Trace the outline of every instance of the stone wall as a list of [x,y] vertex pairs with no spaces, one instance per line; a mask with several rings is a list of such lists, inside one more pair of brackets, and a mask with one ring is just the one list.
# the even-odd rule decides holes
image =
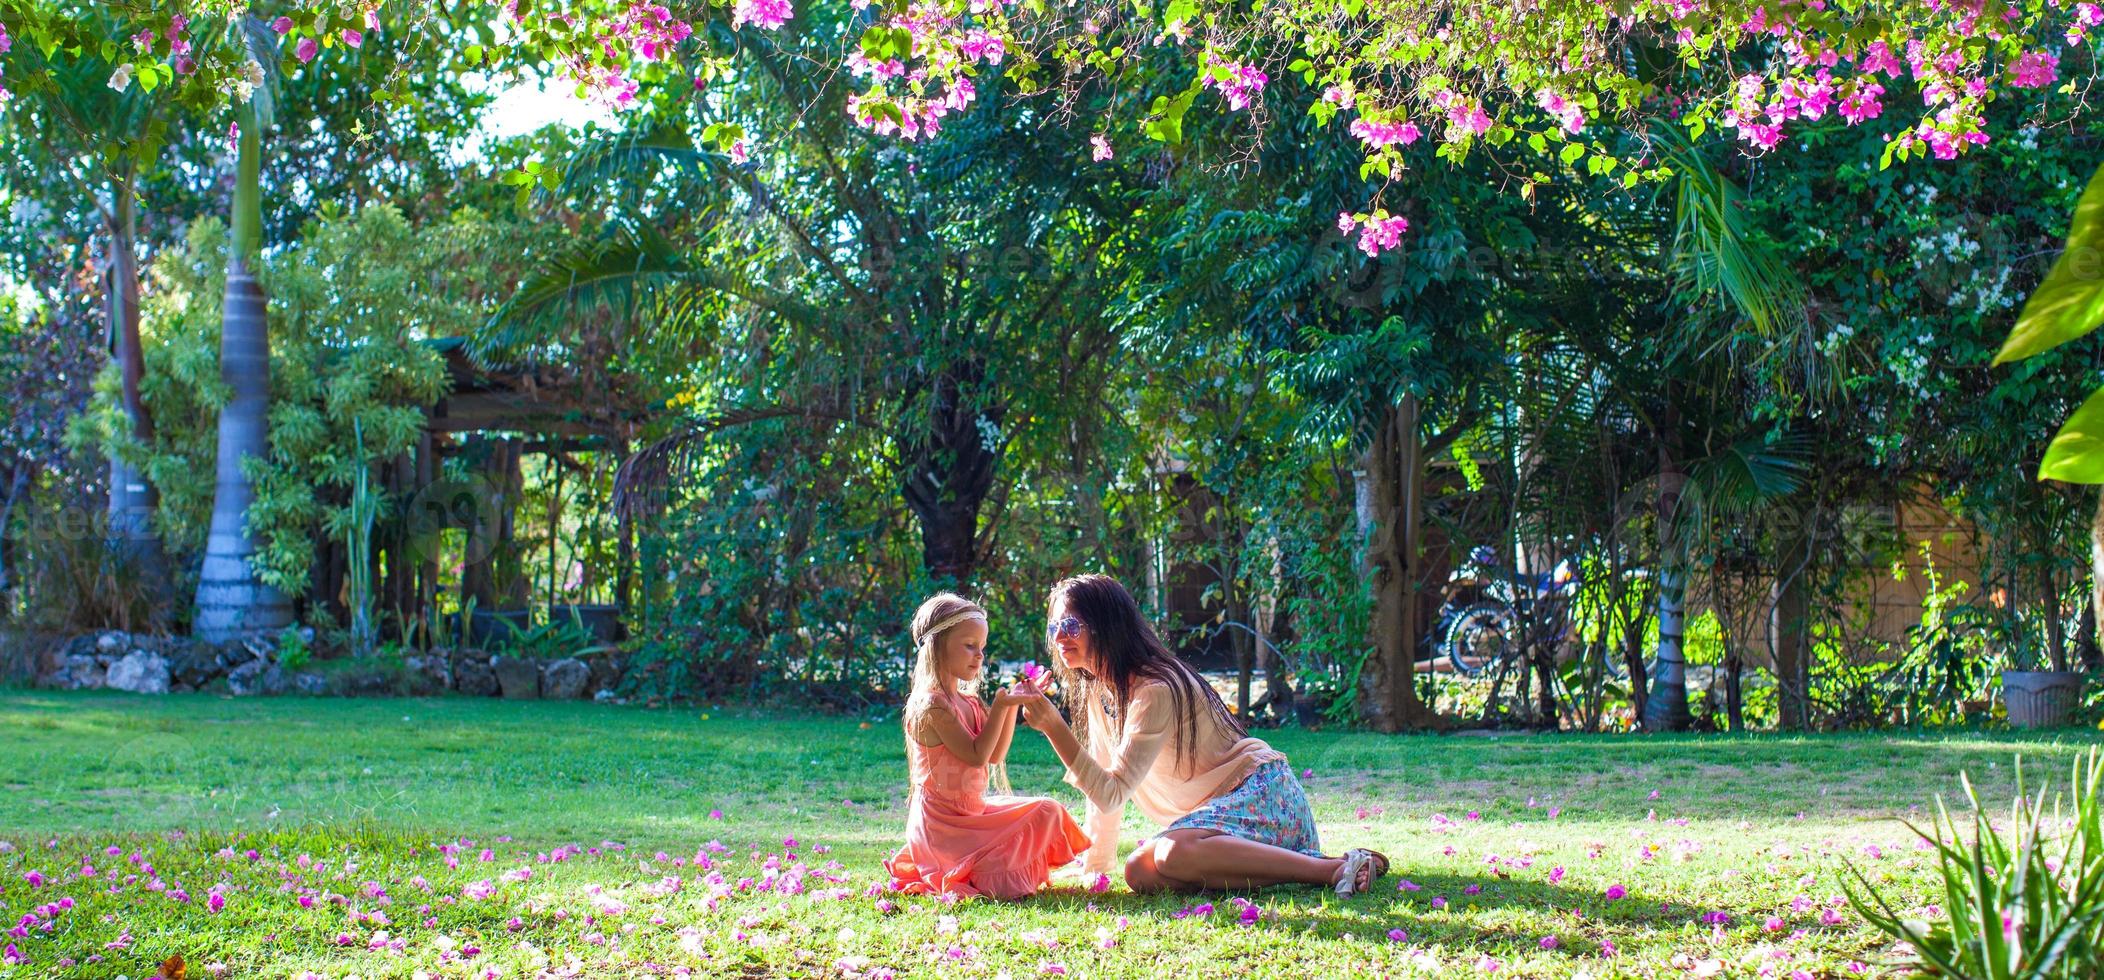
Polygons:
[[48,689],[108,689],[151,694],[212,690],[237,695],[429,696],[450,692],[472,697],[622,700],[616,693],[622,674],[622,662],[610,656],[545,660],[524,659],[470,649],[364,660],[338,660],[285,665],[274,636],[260,635],[219,644],[181,637],[156,637],[107,631],[50,642],[26,658],[35,686]]

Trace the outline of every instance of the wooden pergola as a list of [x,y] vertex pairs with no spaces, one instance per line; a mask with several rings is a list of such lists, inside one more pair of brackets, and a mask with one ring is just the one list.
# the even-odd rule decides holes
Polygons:
[[[524,488],[522,461],[526,454],[543,454],[580,473],[585,469],[567,457],[570,453],[598,451],[626,457],[649,415],[568,371],[545,364],[508,368],[477,365],[461,337],[426,342],[445,359],[450,392],[426,410],[427,424],[413,454],[403,454],[381,468],[381,490],[406,505],[401,518],[376,531],[375,598],[380,610],[394,612],[405,625],[422,621],[443,585],[436,540],[440,531],[455,528],[468,532],[467,557],[455,586],[462,601],[473,598],[479,610],[524,609],[530,601],[523,557],[512,547]],[[617,513],[617,572],[614,593],[625,610],[630,594],[635,545],[633,520]],[[343,574],[340,547],[332,546],[317,575],[319,594],[334,599]],[[465,459],[474,478],[464,483],[441,479],[447,458]]]

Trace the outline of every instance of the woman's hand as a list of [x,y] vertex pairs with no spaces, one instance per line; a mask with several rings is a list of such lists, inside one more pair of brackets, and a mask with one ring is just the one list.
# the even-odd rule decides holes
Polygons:
[[1023,717],[1026,724],[1035,729],[1045,732],[1049,725],[1057,724],[1060,720],[1057,709],[1042,692],[1033,692],[1032,696],[1022,702]]

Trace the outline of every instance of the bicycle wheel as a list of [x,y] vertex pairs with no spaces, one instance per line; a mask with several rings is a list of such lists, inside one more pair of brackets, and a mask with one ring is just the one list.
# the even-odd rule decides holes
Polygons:
[[1501,602],[1482,601],[1468,606],[1453,617],[1446,632],[1443,643],[1446,655],[1457,673],[1471,677],[1478,675],[1485,667],[1506,657],[1511,649],[1516,626],[1511,610]]

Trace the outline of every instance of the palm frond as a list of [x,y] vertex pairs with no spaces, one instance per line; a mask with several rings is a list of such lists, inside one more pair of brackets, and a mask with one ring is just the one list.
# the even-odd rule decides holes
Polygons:
[[1771,335],[1802,324],[1806,318],[1806,288],[1790,264],[1775,252],[1751,225],[1743,191],[1720,172],[1673,126],[1658,127],[1660,152],[1679,176],[1672,184],[1675,202],[1672,266],[1681,289],[1690,295],[1721,298],[1735,313],[1750,322],[1759,333]]
[[471,344],[477,360],[486,363],[502,355],[553,342],[563,336],[566,320],[593,311],[608,312],[648,330],[691,330],[716,309],[712,301],[728,296],[760,311],[812,327],[825,324],[825,315],[795,296],[774,291],[746,277],[726,273],[701,262],[646,223],[613,224],[604,238],[579,242],[547,263],[546,268],[521,283],[510,300],[496,311]]

